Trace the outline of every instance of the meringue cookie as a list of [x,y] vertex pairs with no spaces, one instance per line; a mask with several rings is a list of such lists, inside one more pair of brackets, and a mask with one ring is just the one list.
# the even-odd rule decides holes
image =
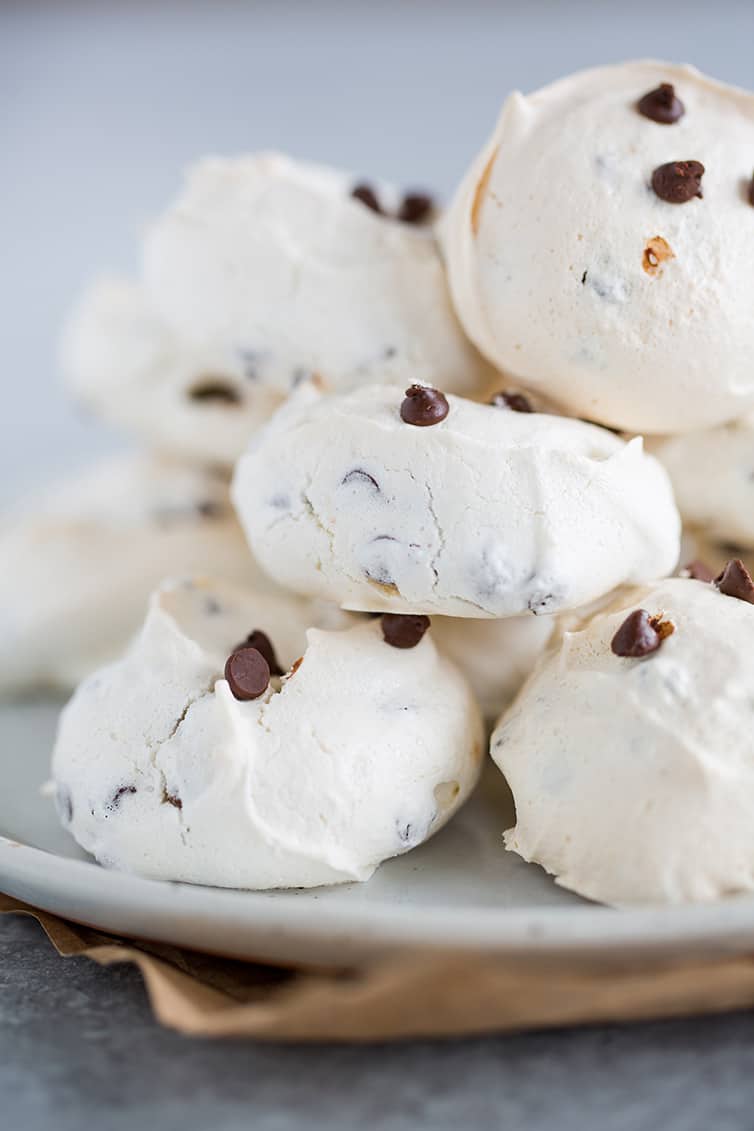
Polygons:
[[296,619],[301,642],[304,628],[331,614],[326,610],[314,610],[311,602],[278,591],[252,558],[229,503],[227,480],[217,474],[154,457],[127,455],[107,460],[55,486],[33,504],[3,520],[0,533],[0,693],[7,694],[45,686],[69,689],[96,667],[118,655],[142,623],[146,601],[154,587],[168,574],[209,573],[252,588],[281,607],[280,615]]
[[[564,638],[547,652],[492,736],[491,753],[514,793],[517,824],[505,834],[506,848],[543,866],[561,885],[589,898],[613,904],[672,903],[713,899],[754,888],[754,740],[750,723],[754,691],[754,605],[724,594],[707,582],[675,578],[635,591]],[[672,628],[656,650],[639,659],[621,658],[610,646],[631,611],[641,608]]]
[[[675,432],[711,426],[741,414],[754,403],[754,323],[750,309],[754,280],[754,213],[748,199],[754,148],[754,96],[705,77],[693,68],[642,60],[577,73],[527,96],[514,92],[505,103],[495,131],[465,177],[443,221],[443,235],[453,302],[469,337],[497,367],[550,394],[572,413],[623,429],[644,432]],[[703,163],[702,196],[671,204],[652,189],[653,171],[668,163],[693,160]],[[673,84],[686,112],[673,124],[662,124],[639,113],[636,102],[661,83]]]
[[556,617],[517,616],[500,619],[482,619],[436,616],[432,618],[432,633],[439,650],[451,659],[467,678],[485,719],[494,722],[513,699],[549,641],[558,621]]
[[592,601],[621,583],[644,581],[671,571],[679,554],[679,521],[666,473],[656,461],[644,454],[640,437],[626,443],[606,430],[576,420],[483,405],[448,395],[449,415],[431,427],[415,427],[401,419],[401,396],[397,389],[373,385],[346,395],[323,397],[311,388],[301,389],[258,436],[237,467],[232,494],[241,521],[261,563],[283,586],[333,600],[349,609],[503,618],[527,612],[553,613]]
[[[445,388],[470,394],[487,389],[492,372],[464,336],[453,311],[433,226],[404,223],[375,212],[351,195],[354,179],[341,171],[293,160],[278,153],[261,153],[240,158],[203,160],[191,170],[183,193],[151,229],[145,247],[145,281],[155,306],[180,337],[199,343],[209,340],[224,343],[229,354],[245,358],[256,388],[268,385],[285,395],[305,377],[315,375],[325,388],[339,391],[372,380],[404,384],[410,379],[436,383]],[[381,186],[380,195],[388,198],[392,191]]]
[[[245,634],[265,609],[217,586],[164,586],[153,598],[143,630],[125,656],[84,683],[63,713],[52,763],[60,816],[77,841],[105,865],[151,877],[240,888],[305,887],[367,879],[384,859],[410,850],[442,826],[468,795],[480,774],[482,733],[478,709],[463,678],[436,650],[429,631],[414,648],[395,648],[385,642],[380,621],[366,621],[341,633],[309,629],[303,658],[281,682],[273,681],[260,698],[240,702],[223,676],[225,660]],[[283,664],[295,654],[277,631],[270,638]],[[219,611],[208,611],[207,598]]]
[[684,527],[682,534],[681,551],[677,573],[682,576],[688,575],[688,567],[694,564],[700,564],[705,567],[708,575],[713,578],[721,573],[726,562],[732,558],[740,559],[750,573],[754,572],[754,550],[744,547],[732,542],[723,542],[710,539],[704,532],[692,527]]
[[205,340],[189,342],[161,318],[141,285],[112,276],[95,283],[82,297],[68,323],[61,342],[61,360],[68,384],[77,399],[104,419],[169,454],[229,468],[244,449],[250,436],[265,422],[284,399],[282,392],[258,380],[252,361],[237,350]]
[[710,539],[754,548],[754,414],[750,414],[740,420],[711,429],[662,438],[652,442],[650,449],[666,468],[672,481],[678,506],[684,521],[701,530]]

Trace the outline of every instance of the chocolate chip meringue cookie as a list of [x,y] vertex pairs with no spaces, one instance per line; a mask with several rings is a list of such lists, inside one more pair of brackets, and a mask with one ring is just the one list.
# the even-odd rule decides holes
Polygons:
[[206,159],[191,169],[183,193],[150,230],[145,247],[145,282],[155,306],[175,332],[189,342],[217,341],[246,365],[252,390],[268,385],[285,395],[306,377],[315,375],[325,389],[342,390],[373,380],[402,384],[418,379],[470,395],[487,389],[491,370],[466,339],[452,309],[444,269],[434,233],[429,203],[411,195],[402,201],[390,187],[357,185],[354,178],[341,171],[266,152],[234,159]]
[[546,654],[492,736],[491,754],[510,784],[516,804],[516,826],[505,834],[507,848],[543,866],[563,886],[592,899],[612,904],[669,903],[709,900],[754,888],[754,739],[750,722],[754,692],[754,670],[750,661],[754,643],[754,585],[741,563],[733,563],[713,583],[676,577],[636,591],[569,633]]
[[164,452],[208,464],[229,468],[243,451],[251,435],[265,422],[284,399],[283,392],[257,379],[254,360],[223,343],[200,338],[191,341],[170,327],[155,309],[143,287],[129,280],[112,277],[99,280],[82,296],[64,331],[61,346],[61,359],[69,387],[80,402],[101,417]]
[[740,420],[710,429],[653,440],[649,447],[666,468],[672,481],[678,506],[684,521],[713,541],[733,543],[750,548],[754,546],[754,414],[749,414]]
[[506,101],[494,133],[470,169],[444,219],[443,234],[451,289],[457,312],[470,338],[498,368],[551,395],[571,413],[634,432],[676,432],[715,425],[739,415],[754,403],[754,326],[749,301],[754,287],[754,213],[750,197],[754,144],[754,95],[708,79],[693,68],[643,60],[583,71],[526,96],[516,92]]
[[153,598],[144,628],[124,657],[84,682],[63,714],[52,764],[61,819],[78,842],[104,865],[150,877],[239,888],[306,887],[367,879],[384,859],[409,851],[442,826],[468,795],[479,776],[483,739],[478,709],[462,676],[436,649],[423,617],[370,619],[342,632],[309,629],[304,653],[281,680],[274,674],[287,668],[297,653],[281,622],[271,629],[261,607],[217,586],[164,586]]
[[513,699],[547,645],[560,618],[555,617],[520,616],[497,619],[480,619],[439,616],[432,616],[432,633],[438,648],[456,664],[466,677],[487,721],[493,723]]
[[577,420],[475,403],[415,385],[404,399],[394,387],[370,386],[345,395],[324,397],[311,387],[299,391],[259,435],[238,465],[233,488],[234,504],[260,562],[283,586],[333,600],[346,608],[473,617],[508,617],[528,612],[553,613],[589,602],[623,583],[644,581],[671,571],[678,558],[680,524],[665,471],[644,453],[640,437],[627,443],[608,431]]
[[18,513],[6,516],[0,527],[0,695],[44,687],[71,688],[94,668],[120,654],[143,620],[145,603],[154,587],[167,575],[196,573],[216,575],[249,587],[282,606],[287,616],[297,619],[300,634],[320,617],[310,601],[279,592],[252,558],[231,507],[226,477],[157,457],[127,454],[103,462],[59,484]]

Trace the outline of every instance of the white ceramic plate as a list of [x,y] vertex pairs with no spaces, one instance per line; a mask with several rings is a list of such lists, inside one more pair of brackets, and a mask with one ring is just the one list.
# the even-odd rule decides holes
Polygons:
[[512,823],[510,799],[500,776],[492,769],[475,797],[446,829],[422,848],[384,865],[369,882],[310,891],[251,893],[153,881],[104,870],[83,853],[58,825],[52,801],[40,792],[47,775],[58,705],[50,701],[0,707],[0,890],[50,912],[120,935],[131,935],[243,958],[285,963],[344,964],[418,946],[541,956],[549,961],[559,957],[638,961],[661,954],[687,955],[754,950],[754,898],[741,898],[718,904],[676,909],[639,909],[620,912],[597,907],[559,889],[542,871],[503,851],[501,831]]

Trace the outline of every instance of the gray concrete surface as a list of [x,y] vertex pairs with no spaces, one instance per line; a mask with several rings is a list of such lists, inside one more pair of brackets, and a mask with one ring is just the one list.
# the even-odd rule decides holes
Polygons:
[[418,1129],[488,1131],[746,1131],[754,1126],[754,1019],[751,1014],[471,1040],[364,1047],[269,1046],[247,1041],[192,1041],[158,1028],[152,1021],[139,975],[128,966],[104,970],[85,959],[58,959],[35,922],[4,916],[0,920],[0,1127],[9,1131],[126,1131],[234,1131],[242,1128],[257,1131],[333,1131]]

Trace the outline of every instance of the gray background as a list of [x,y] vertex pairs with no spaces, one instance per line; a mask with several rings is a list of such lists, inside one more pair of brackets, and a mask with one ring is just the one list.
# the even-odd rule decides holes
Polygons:
[[0,343],[4,410],[0,415],[0,501],[113,445],[118,440],[68,406],[57,383],[55,339],[71,299],[91,275],[103,269],[136,270],[142,226],[175,195],[184,167],[199,155],[273,146],[407,184],[426,184],[447,195],[490,129],[504,95],[515,86],[528,91],[577,67],[645,54],[692,62],[726,80],[754,86],[754,3],[750,0],[602,0],[533,0],[523,3],[476,0],[300,0],[112,3],[0,2]]
[[[754,4],[751,0],[606,2],[535,0],[527,4],[414,0],[163,3],[36,3],[0,3],[0,351],[3,395],[0,416],[0,502],[120,442],[67,405],[57,385],[55,338],[72,297],[90,275],[103,268],[136,269],[141,227],[175,193],[183,167],[197,155],[274,145],[299,154],[448,193],[491,126],[504,93],[516,86],[527,90],[579,66],[647,54],[692,62],[728,81],[754,86]],[[34,924],[0,918],[0,1125],[22,1129],[132,1128],[270,1128],[472,1128],[684,1131],[754,1127],[754,1044],[751,1015],[508,1038],[362,1049],[260,1047],[247,1043],[188,1042],[157,1029],[148,1014],[139,978],[131,969],[102,971],[83,960],[56,959]]]

